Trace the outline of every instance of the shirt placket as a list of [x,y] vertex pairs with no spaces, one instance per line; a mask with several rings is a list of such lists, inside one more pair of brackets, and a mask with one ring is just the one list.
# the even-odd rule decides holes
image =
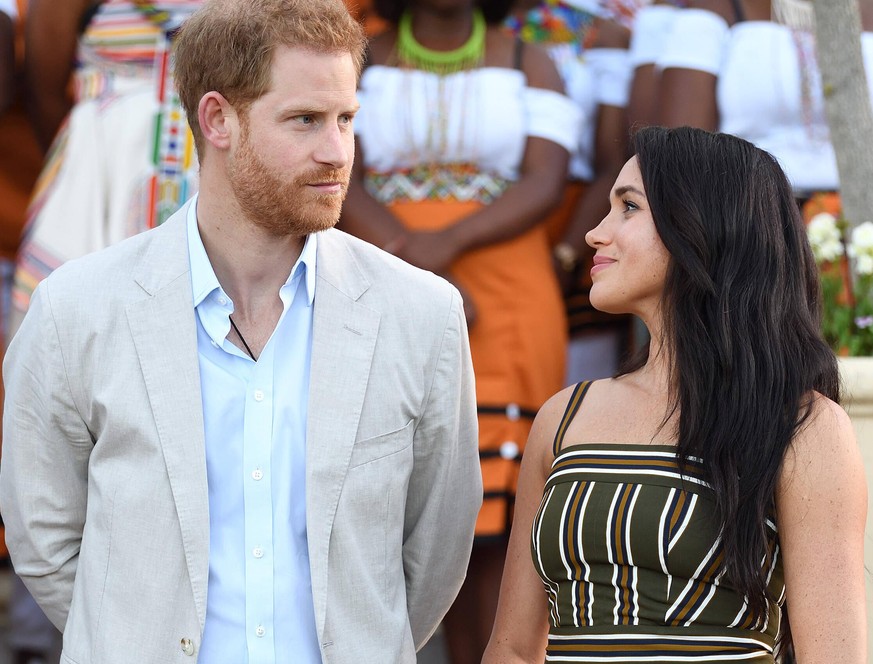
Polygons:
[[249,660],[265,664],[275,664],[274,633],[274,578],[271,448],[273,420],[273,365],[271,344],[268,343],[255,365],[255,370],[246,390],[244,422],[243,478],[245,522],[245,544],[246,628]]

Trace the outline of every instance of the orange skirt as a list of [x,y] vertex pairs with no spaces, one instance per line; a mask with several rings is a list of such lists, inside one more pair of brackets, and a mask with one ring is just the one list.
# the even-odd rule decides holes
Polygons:
[[[484,502],[477,522],[476,535],[481,538],[505,536],[509,531],[521,456],[535,414],[542,404],[563,386],[567,337],[564,307],[553,271],[549,246],[544,228],[540,225],[513,239],[468,252],[455,261],[450,270],[452,276],[464,289],[476,308],[477,316],[469,331],[479,413],[479,441],[484,490]],[[410,230],[437,230],[450,226],[478,209],[481,203],[433,201],[409,202],[392,203],[389,208]]]

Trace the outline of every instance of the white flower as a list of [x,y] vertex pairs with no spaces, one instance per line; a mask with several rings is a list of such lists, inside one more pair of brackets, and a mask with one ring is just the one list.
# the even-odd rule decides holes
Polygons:
[[873,255],[867,254],[860,254],[855,260],[856,273],[859,275],[873,275]]
[[855,261],[856,272],[861,275],[868,275],[873,274],[873,222],[865,222],[852,230],[852,240],[848,247],[848,253]]
[[812,218],[807,227],[807,232],[812,249],[817,262],[831,262],[843,255],[844,249],[841,240],[841,234],[835,217],[828,213],[820,213]]
[[857,253],[873,253],[873,222],[868,221],[859,225],[852,230],[851,243]]

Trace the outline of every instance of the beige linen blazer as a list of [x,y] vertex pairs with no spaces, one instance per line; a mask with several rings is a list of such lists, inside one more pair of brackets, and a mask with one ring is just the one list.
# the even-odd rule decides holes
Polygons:
[[[207,599],[209,523],[201,393],[185,222],[187,204],[161,227],[61,267],[38,287],[29,311],[6,356],[0,503],[14,567],[53,623],[64,631],[63,664],[166,664],[196,662],[204,626]],[[334,229],[319,234],[307,438],[306,511],[314,609],[323,662],[333,664],[410,664],[448,609],[464,577],[481,496],[474,386],[461,298],[450,284]]]

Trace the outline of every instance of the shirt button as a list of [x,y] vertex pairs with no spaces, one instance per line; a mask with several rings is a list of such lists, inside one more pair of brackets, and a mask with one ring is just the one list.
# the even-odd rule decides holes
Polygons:
[[226,305],[227,303],[227,299],[223,296],[219,296],[217,302],[221,305]]
[[264,400],[264,392],[261,390],[255,390],[253,395],[255,400],[255,401],[260,402]]
[[264,627],[260,625],[256,627],[255,633],[257,637],[262,637],[265,635],[266,631]]
[[263,549],[259,547],[255,547],[252,552],[252,553],[255,558],[259,559],[263,557],[264,553]]
[[520,418],[521,410],[518,404],[514,403],[507,404],[506,413],[507,418],[511,421],[516,421]]
[[251,473],[251,477],[255,480],[258,481],[262,479],[263,477],[263,471],[260,469],[256,469]]
[[194,646],[192,640],[188,638],[182,638],[180,642],[182,651],[186,655],[190,656],[194,654]]

